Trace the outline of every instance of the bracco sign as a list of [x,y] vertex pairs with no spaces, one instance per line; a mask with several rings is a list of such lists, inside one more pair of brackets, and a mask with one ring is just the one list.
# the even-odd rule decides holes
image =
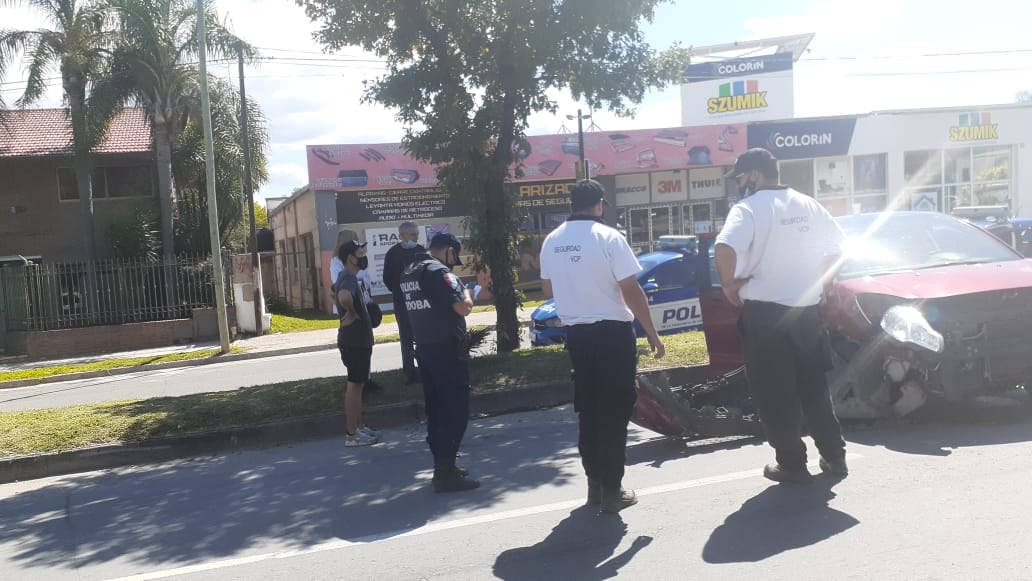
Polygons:
[[750,121],[790,118],[794,115],[793,96],[793,55],[789,52],[759,57],[727,60],[688,65],[684,70],[682,82],[682,119],[691,120],[691,124],[707,124],[723,122],[727,120]]
[[757,147],[766,149],[779,159],[802,159],[806,158],[840,156],[848,154],[856,122],[856,117],[806,120],[773,123],[763,123],[750,125],[748,129],[748,143],[750,148]]

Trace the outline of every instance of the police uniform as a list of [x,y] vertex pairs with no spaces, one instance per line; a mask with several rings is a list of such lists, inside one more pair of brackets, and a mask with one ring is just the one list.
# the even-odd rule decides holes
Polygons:
[[[465,319],[453,310],[453,304],[465,301],[465,290],[460,280],[448,267],[428,253],[416,254],[415,261],[402,272],[400,284],[416,347],[416,356],[423,385],[427,424],[427,440],[435,463],[435,489],[440,480],[465,478],[465,472],[456,468],[455,460],[468,424],[470,409],[470,380],[467,356],[468,337]],[[449,235],[444,235],[458,247],[458,240]]]
[[[747,281],[738,290],[743,306],[738,326],[751,390],[771,446],[775,449],[777,465],[768,466],[764,473],[773,480],[808,479],[806,448],[799,434],[803,417],[821,455],[821,469],[844,475],[845,444],[831,401],[825,373],[830,367],[828,341],[819,306],[822,297],[824,272],[829,260],[840,253],[844,235],[827,210],[811,197],[784,186],[760,187],[732,208],[715,243],[727,245],[736,252],[734,279]],[[744,175],[777,162],[766,150],[751,150],[741,155],[732,174]]]

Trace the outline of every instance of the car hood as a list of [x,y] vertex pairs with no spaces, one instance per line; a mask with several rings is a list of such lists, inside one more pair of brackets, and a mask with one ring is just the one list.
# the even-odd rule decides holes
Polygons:
[[554,299],[549,299],[533,311],[531,318],[534,321],[545,321],[557,317]]
[[931,299],[1018,288],[1032,287],[1032,259],[970,265],[955,265],[907,272],[868,276],[840,281],[836,284],[855,294],[877,293],[908,299]]

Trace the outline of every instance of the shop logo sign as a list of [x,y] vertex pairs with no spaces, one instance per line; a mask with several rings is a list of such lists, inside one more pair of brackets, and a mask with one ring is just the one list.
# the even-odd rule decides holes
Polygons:
[[768,138],[767,143],[767,149],[772,151],[781,149],[831,145],[833,142],[833,132],[796,134],[784,134],[780,132],[772,132]]
[[980,141],[999,140],[998,128],[998,124],[992,123],[991,113],[985,113],[966,113],[960,115],[956,126],[950,127],[949,132],[949,140],[955,142]]
[[753,110],[764,109],[768,107],[766,91],[760,91],[758,80],[744,80],[720,84],[718,96],[707,100],[707,109],[709,114],[730,113]]

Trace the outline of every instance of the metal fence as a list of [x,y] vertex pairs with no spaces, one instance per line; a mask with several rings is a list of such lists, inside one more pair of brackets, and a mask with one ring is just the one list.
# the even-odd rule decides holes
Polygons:
[[[1,308],[9,331],[38,331],[191,318],[193,309],[216,306],[213,263],[210,257],[181,257],[171,262],[153,262],[145,260],[115,260],[86,263],[59,263],[12,266],[0,269],[0,296],[4,302]],[[233,304],[229,257],[222,262],[226,268],[223,276],[227,304]]]

